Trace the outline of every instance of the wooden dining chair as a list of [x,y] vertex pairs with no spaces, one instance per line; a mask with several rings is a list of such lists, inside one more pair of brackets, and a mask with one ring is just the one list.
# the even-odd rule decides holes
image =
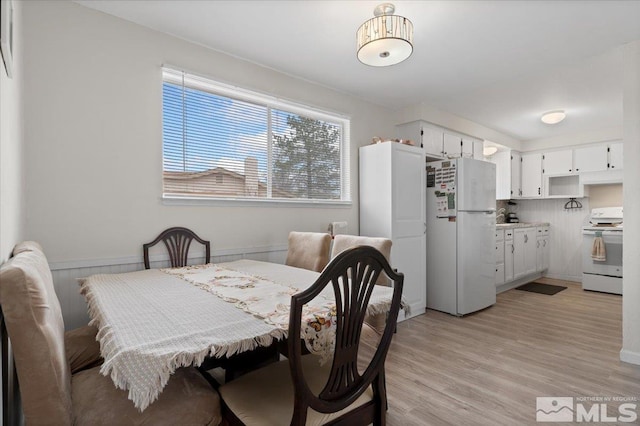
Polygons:
[[[372,247],[360,246],[342,252],[331,261],[314,284],[306,290],[292,296],[288,337],[290,358],[255,371],[219,388],[223,403],[223,417],[231,425],[319,425],[323,424],[340,425],[384,425],[387,407],[384,364],[391,342],[401,302],[403,275],[393,271],[382,254]],[[316,355],[303,355],[300,341],[303,306],[320,294],[326,286],[331,286],[336,300],[336,324],[335,347],[332,361],[320,365]],[[393,295],[384,332],[374,353],[365,368],[358,368],[358,355],[364,315],[376,281],[382,273],[392,279]]]
[[[390,255],[392,244],[391,239],[372,237],[341,234],[335,235],[330,257],[334,258],[343,251],[356,246],[363,245],[370,246],[375,248],[382,253],[386,260],[390,263]],[[383,332],[386,322],[385,314],[379,314],[375,315],[366,315],[364,322],[375,331],[379,334]],[[381,285],[389,285],[388,278],[382,274],[375,283]]]
[[194,239],[205,246],[205,263],[209,263],[211,255],[210,250],[210,242],[202,239],[189,229],[184,227],[173,227],[163,231],[158,237],[151,242],[143,244],[143,253],[145,269],[150,269],[149,253],[149,249],[162,241],[168,251],[172,268],[179,267],[187,266],[188,255],[191,244]]
[[331,236],[326,233],[302,232],[291,231],[289,235],[288,240],[288,248],[287,257],[285,263],[286,265],[319,272],[326,266],[329,260],[329,255],[331,240]]
[[[334,239],[331,254],[332,259],[342,252],[350,248],[362,245],[366,246],[370,246],[378,250],[385,258],[390,263],[390,255],[392,244],[391,239],[341,234],[334,235]],[[388,284],[387,277],[381,275],[378,279],[378,284]]]

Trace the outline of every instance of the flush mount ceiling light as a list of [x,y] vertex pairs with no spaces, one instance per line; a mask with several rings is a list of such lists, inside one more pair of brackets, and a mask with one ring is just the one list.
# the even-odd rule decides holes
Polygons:
[[562,110],[554,110],[556,111],[551,111],[547,112],[542,115],[541,120],[543,123],[550,124],[556,124],[564,120],[566,116],[565,112]]
[[498,151],[498,148],[494,146],[485,146],[483,149],[483,154],[485,157],[490,156],[494,154]]
[[375,17],[363,23],[357,31],[357,57],[362,63],[372,66],[388,66],[397,64],[405,60],[413,53],[413,23],[405,17],[394,15],[395,7],[392,3],[384,3],[377,6],[374,10]]

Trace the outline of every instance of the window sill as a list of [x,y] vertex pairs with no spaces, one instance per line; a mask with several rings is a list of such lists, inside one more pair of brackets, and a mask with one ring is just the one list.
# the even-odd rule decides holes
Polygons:
[[298,200],[276,199],[253,199],[231,198],[216,198],[218,199],[195,197],[187,197],[163,195],[161,199],[164,205],[210,206],[227,207],[273,207],[296,208],[350,208],[352,205],[352,201],[346,201],[338,200],[334,201],[322,200]]

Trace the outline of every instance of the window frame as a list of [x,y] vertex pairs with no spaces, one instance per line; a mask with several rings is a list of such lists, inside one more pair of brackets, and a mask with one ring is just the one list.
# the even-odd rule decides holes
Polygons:
[[[268,194],[271,194],[271,188],[273,168],[273,161],[271,152],[273,148],[273,135],[271,129],[271,110],[277,110],[340,125],[340,199],[275,198],[269,197],[225,197],[168,193],[164,193],[164,178],[162,178],[161,200],[164,204],[173,205],[195,205],[204,204],[208,205],[247,206],[257,206],[314,207],[321,205],[331,207],[352,206],[351,183],[351,164],[350,117],[346,115],[327,111],[318,108],[228,84],[174,67],[163,66],[161,82],[173,84],[231,99],[250,103],[267,108],[268,114],[267,127],[267,180]],[[162,170],[164,174],[164,131],[162,131]],[[164,124],[164,107],[160,110]],[[164,94],[160,95],[164,103]]]

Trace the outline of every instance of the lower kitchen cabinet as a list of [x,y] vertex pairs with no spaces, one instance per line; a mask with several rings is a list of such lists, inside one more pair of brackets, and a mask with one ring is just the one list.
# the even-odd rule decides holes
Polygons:
[[536,255],[536,268],[539,273],[549,268],[549,263],[550,259],[549,254],[549,227],[538,227],[537,230]]
[[536,227],[530,228],[516,228],[514,231],[514,280],[536,272],[537,266]]
[[496,268],[495,285],[498,286],[505,282],[505,243],[504,239],[505,231],[501,230],[496,230],[496,249],[495,254],[496,264]]
[[550,251],[549,236],[549,225],[542,226],[523,226],[515,228],[501,229],[496,230],[496,277],[495,286],[499,287],[520,280],[520,284],[526,282],[528,276],[537,277],[542,272],[549,268]]
[[509,282],[514,280],[514,257],[515,251],[513,235],[514,235],[514,230],[512,229],[505,230],[504,255],[504,282]]

